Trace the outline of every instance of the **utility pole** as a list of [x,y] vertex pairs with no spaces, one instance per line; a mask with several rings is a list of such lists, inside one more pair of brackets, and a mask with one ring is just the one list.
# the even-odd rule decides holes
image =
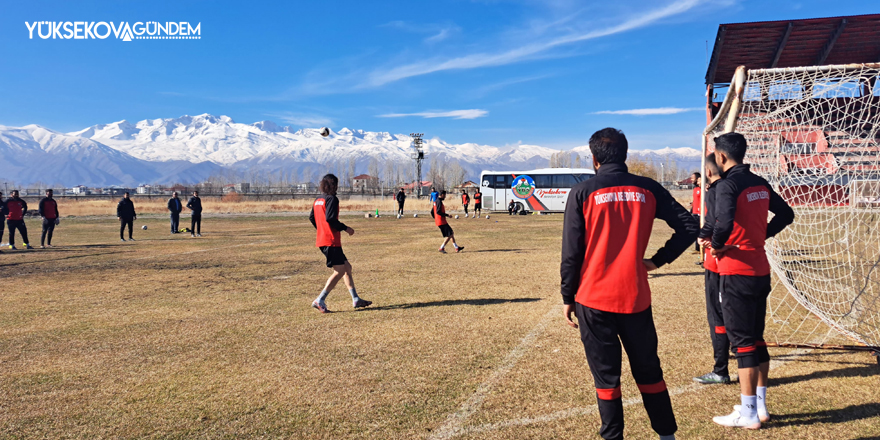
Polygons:
[[416,176],[417,198],[421,198],[422,194],[422,186],[421,182],[422,176],[422,164],[425,154],[423,148],[423,144],[422,137],[425,133],[410,133],[410,135],[413,139],[412,141],[414,150],[411,155],[415,162],[416,168]]

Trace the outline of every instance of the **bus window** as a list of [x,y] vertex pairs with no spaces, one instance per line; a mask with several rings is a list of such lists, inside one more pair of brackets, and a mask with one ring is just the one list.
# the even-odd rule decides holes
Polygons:
[[582,182],[592,177],[594,175],[592,174],[576,174],[578,175],[574,175],[574,177],[577,181],[578,182]]
[[499,189],[510,188],[512,183],[512,176],[506,175],[496,175],[495,178],[493,187]]
[[546,189],[547,188],[552,188],[552,175],[531,175],[535,183],[535,187],[540,189],[542,188]]
[[560,174],[558,175],[553,175],[553,188],[570,188],[574,186],[578,181],[573,174]]

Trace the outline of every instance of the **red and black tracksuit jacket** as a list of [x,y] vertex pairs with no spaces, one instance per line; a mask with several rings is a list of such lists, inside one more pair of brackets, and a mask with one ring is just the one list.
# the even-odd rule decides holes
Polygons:
[[[718,273],[717,260],[711,254],[711,247],[704,248],[705,290],[707,317],[713,348],[713,355],[714,363],[713,372],[722,376],[729,376],[729,342],[723,320],[722,305],[719,289],[720,278]],[[709,183],[704,194],[706,205],[704,213],[704,222],[697,238],[712,238],[715,219],[714,213],[716,181]]]
[[46,197],[41,200],[39,204],[39,215],[44,218],[50,220],[54,220],[58,218],[59,214],[57,206],[57,201],[53,199]]
[[648,178],[629,174],[625,164],[605,164],[600,167],[595,177],[574,186],[569,194],[564,219],[561,270],[561,290],[564,304],[579,304],[602,311],[617,313],[636,313],[647,309],[651,303],[651,294],[647,279],[647,271],[642,263],[651,233],[655,218],[663,219],[674,231],[674,235],[650,258],[658,268],[675,260],[695,240],[699,226],[690,214],[658,183]]
[[435,220],[435,225],[439,227],[440,226],[447,225],[448,223],[446,219],[447,215],[442,201],[438,198],[435,202],[431,213]]
[[[714,225],[712,235],[712,247],[719,250],[726,245],[735,245],[739,248],[728,250],[718,262],[718,270],[721,275],[734,275],[761,276],[770,274],[770,269],[764,248],[765,240],[777,234],[794,221],[794,212],[784,200],[774,191],[766,180],[752,173],[749,165],[737,165],[722,174],[722,178],[716,186],[715,197]],[[774,213],[773,219],[768,223],[768,212]]]
[[699,226],[692,216],[656,181],[628,173],[626,164],[604,164],[599,167],[595,177],[574,186],[568,196],[563,227],[561,270],[561,291],[564,304],[574,304],[585,352],[594,381],[602,425],[600,433],[604,439],[623,439],[623,409],[620,386],[622,353],[620,349],[621,343],[628,354],[633,376],[638,386],[653,428],[659,435],[671,435],[678,429],[657,353],[657,337],[651,310],[651,294],[643,261],[655,218],[663,219],[674,231],[673,235],[650,259],[659,267],[673,261],[695,240]]
[[28,207],[26,202],[20,198],[9,198],[4,202],[7,214],[7,220],[12,221],[18,222],[23,220],[23,214],[27,211]]
[[334,195],[322,195],[315,200],[310,214],[309,219],[312,224],[317,230],[316,247],[341,247],[341,232],[349,228],[338,220],[339,208],[339,203],[338,198]]
[[474,194],[474,201],[475,205],[481,205],[482,195],[481,191]]
[[[766,311],[766,301],[771,289],[769,264],[764,247],[766,239],[774,236],[794,221],[794,212],[788,205],[771,187],[767,181],[751,172],[749,165],[736,165],[724,173],[715,190],[714,225],[712,233],[712,249],[720,249],[726,245],[738,246],[725,252],[717,262],[720,279],[719,287],[722,300],[724,326],[731,344],[737,351],[737,362],[740,368],[752,368],[770,360],[763,337]],[[771,211],[774,215],[768,224],[767,219]]]
[[701,190],[700,183],[696,182],[697,186],[694,187],[692,197],[693,198],[692,205],[692,214],[697,215],[701,215]]

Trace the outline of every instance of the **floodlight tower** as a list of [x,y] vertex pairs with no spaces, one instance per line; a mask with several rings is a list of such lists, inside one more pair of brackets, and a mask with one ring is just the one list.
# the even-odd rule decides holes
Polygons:
[[422,137],[425,133],[410,133],[414,150],[411,155],[415,162],[416,168],[416,176],[417,180],[416,184],[417,188],[417,197],[421,199],[422,193],[422,186],[421,182],[422,176],[422,164],[425,154],[423,148],[423,144]]

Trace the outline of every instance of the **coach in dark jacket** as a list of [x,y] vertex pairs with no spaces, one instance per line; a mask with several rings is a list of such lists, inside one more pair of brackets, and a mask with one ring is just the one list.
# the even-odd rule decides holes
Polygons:
[[187,208],[191,209],[192,213],[191,224],[191,236],[194,237],[196,236],[201,237],[200,230],[201,222],[201,218],[202,208],[201,201],[198,195],[198,191],[194,191],[192,196],[189,200],[186,206]]
[[123,197],[117,205],[117,217],[120,222],[120,237],[122,241],[125,241],[123,234],[126,226],[128,227],[129,240],[134,241],[132,235],[133,225],[133,221],[137,218],[134,206],[129,192],[125,192]]
[[167,207],[170,212],[171,226],[171,233],[174,234],[179,232],[179,217],[183,207],[182,203],[178,196],[178,192],[174,191],[172,195],[167,204]]
[[403,188],[401,188],[398,193],[397,193],[395,198],[398,203],[398,213],[399,215],[403,215],[404,205],[406,197],[405,193]]

